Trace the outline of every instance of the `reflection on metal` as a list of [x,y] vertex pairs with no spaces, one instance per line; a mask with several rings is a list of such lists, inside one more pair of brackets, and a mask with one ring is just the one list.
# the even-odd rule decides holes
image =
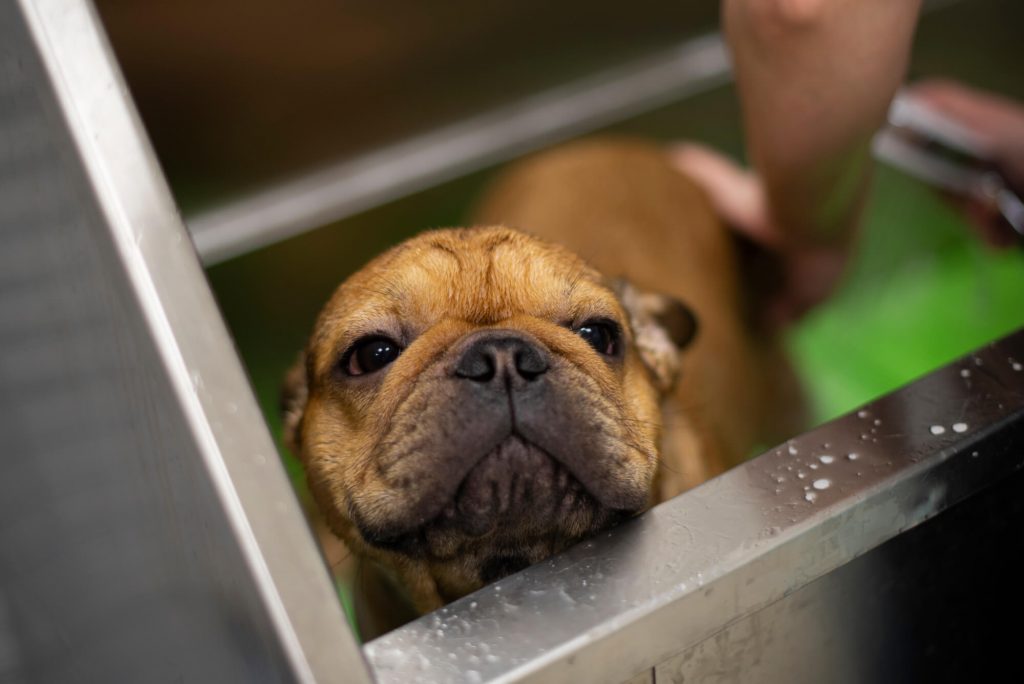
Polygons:
[[169,196],[91,8],[85,0],[22,0],[0,3],[0,425],[4,446],[0,478],[0,681],[369,681],[369,677],[203,276],[202,270]]
[[[957,587],[944,581],[919,582],[954,545],[972,548],[980,534],[972,524],[949,524],[938,537],[927,530],[1002,490],[1002,507],[1021,501],[1024,429],[1024,331],[1020,331],[859,410],[814,430],[651,511],[635,521],[478,592],[368,644],[365,650],[381,682],[450,681],[558,681],[621,682],[656,671],[655,681],[703,681],[712,674],[733,681],[925,681],[929,678],[899,678],[893,665],[920,672],[926,648],[915,649],[914,635],[928,631],[928,624],[901,631],[897,626],[925,614],[931,619]],[[994,574],[961,559],[961,573],[974,600]],[[915,600],[931,611],[908,610],[894,599]],[[940,672],[951,656],[932,656],[931,670]],[[1016,503],[1016,520],[1007,526],[1019,533],[1024,507]],[[913,546],[922,534],[932,534],[932,546]],[[974,666],[992,653],[972,651]],[[1002,596],[1017,581],[992,589]],[[987,625],[974,623],[971,630],[985,634]],[[917,595],[901,593],[900,586],[918,591]]]
[[455,124],[298,179],[187,220],[197,248],[206,264],[213,264],[487,166],[544,146],[609,124],[727,82],[730,76],[729,56],[721,38],[716,34],[688,41],[664,53],[535,96],[490,113]]

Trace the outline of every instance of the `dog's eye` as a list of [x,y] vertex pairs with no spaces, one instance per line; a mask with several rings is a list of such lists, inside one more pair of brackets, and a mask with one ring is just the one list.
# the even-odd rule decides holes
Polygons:
[[365,338],[356,342],[347,353],[342,364],[345,373],[351,376],[355,376],[372,373],[383,368],[393,362],[401,352],[401,347],[394,341],[384,337],[377,336]]
[[619,336],[617,327],[612,323],[597,321],[590,321],[577,328],[575,332],[599,353],[611,357],[617,353]]

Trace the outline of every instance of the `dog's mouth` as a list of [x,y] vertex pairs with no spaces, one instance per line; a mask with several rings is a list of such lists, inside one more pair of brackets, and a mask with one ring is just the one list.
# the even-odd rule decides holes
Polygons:
[[473,466],[456,489],[453,497],[437,515],[418,528],[395,536],[374,535],[362,530],[364,538],[372,545],[412,556],[446,559],[466,554],[469,546],[478,550],[500,548],[535,559],[551,554],[584,536],[636,514],[638,510],[613,510],[603,505],[565,465],[541,448],[514,432]]
[[513,434],[486,456],[469,472],[459,487],[454,498],[433,523],[442,527],[452,527],[472,537],[479,537],[492,532],[499,526],[511,525],[528,528],[542,528],[558,517],[572,514],[577,508],[591,506],[595,501],[569,470],[540,448]]

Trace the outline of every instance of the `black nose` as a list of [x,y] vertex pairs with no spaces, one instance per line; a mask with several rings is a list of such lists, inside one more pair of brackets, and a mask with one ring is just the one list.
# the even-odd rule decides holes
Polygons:
[[548,370],[547,354],[539,348],[537,344],[515,333],[508,331],[488,331],[484,333],[478,333],[468,344],[455,366],[454,373],[458,377],[482,383],[488,383],[497,379],[501,381],[522,379],[529,382],[536,379]]

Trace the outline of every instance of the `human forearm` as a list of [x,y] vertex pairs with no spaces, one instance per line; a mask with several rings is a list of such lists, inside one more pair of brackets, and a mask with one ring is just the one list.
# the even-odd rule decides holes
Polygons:
[[870,168],[870,141],[875,130],[883,122],[890,99],[904,77],[920,0],[723,0],[723,20],[733,54],[752,163],[764,179],[772,223],[790,239],[817,244],[842,243],[859,216]]

